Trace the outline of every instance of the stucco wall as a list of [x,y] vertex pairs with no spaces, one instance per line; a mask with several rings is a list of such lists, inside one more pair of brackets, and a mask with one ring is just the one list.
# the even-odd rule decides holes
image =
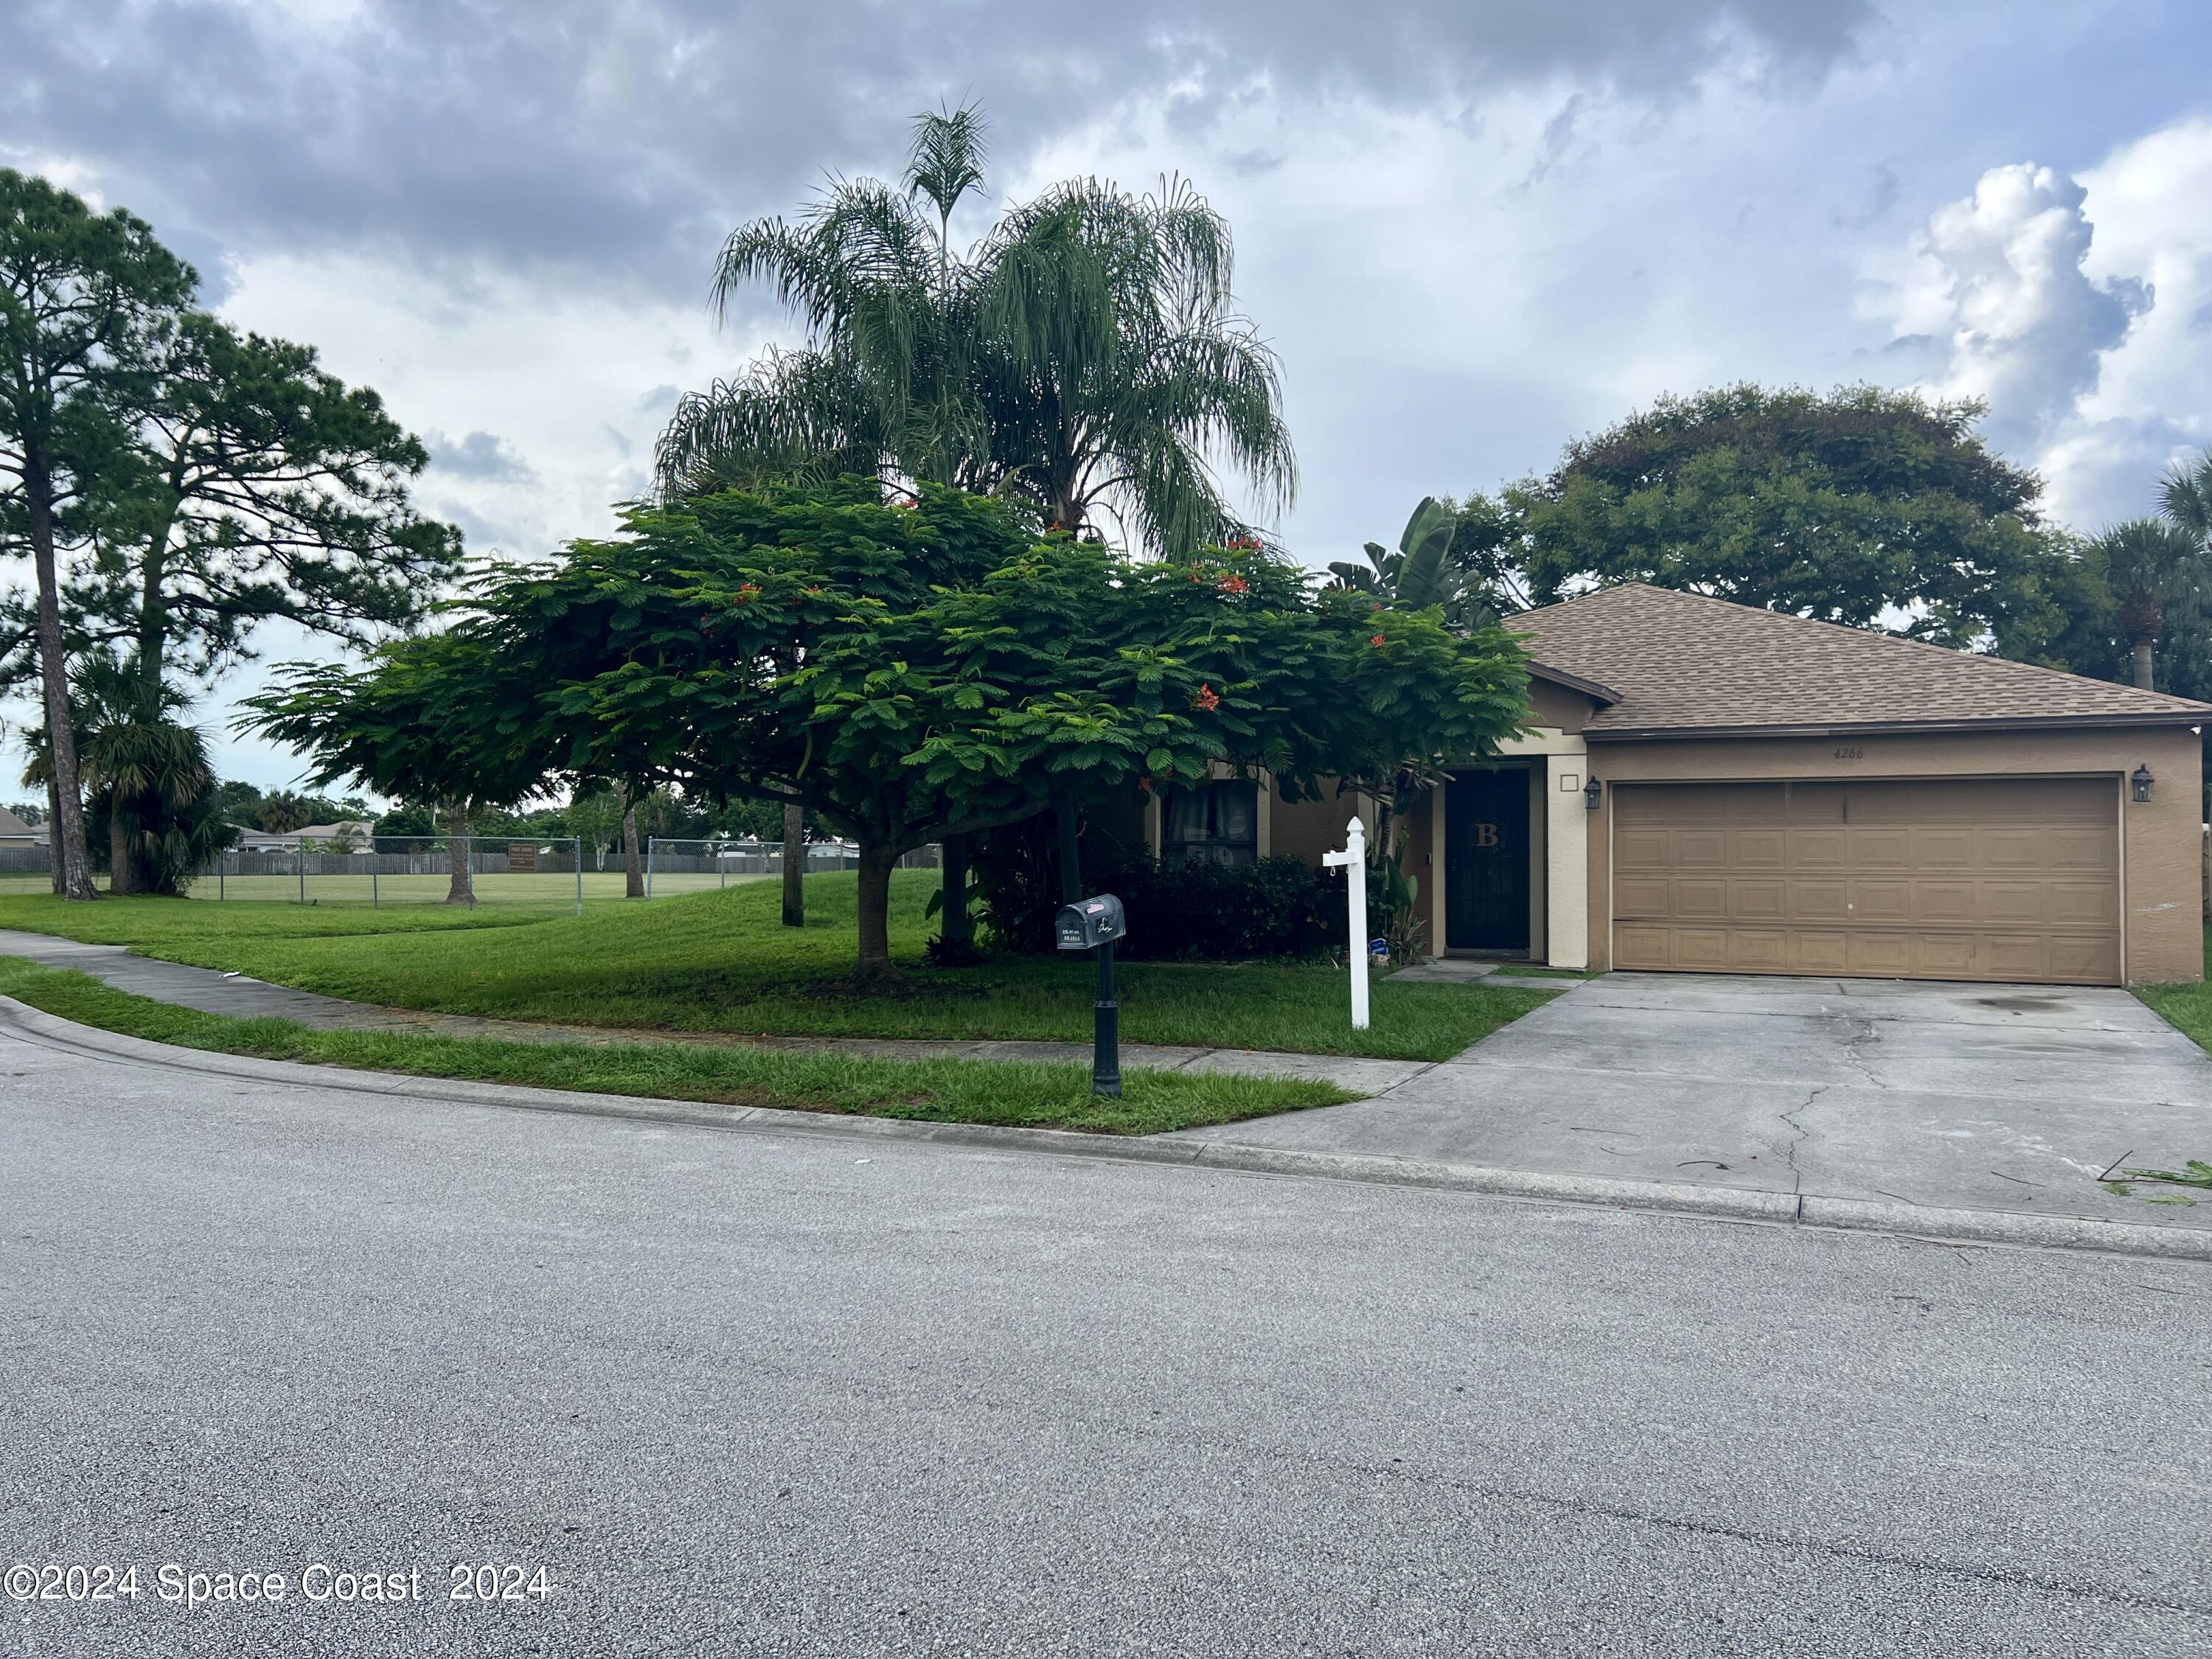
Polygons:
[[1527,719],[1530,726],[1553,728],[1565,733],[1579,733],[1595,705],[1587,695],[1534,678],[1528,684],[1527,698],[1529,710]]
[[1317,798],[1294,802],[1285,801],[1271,781],[1269,856],[1295,857],[1317,866],[1323,853],[1340,848],[1345,844],[1346,823],[1352,814],[1358,798],[1339,794],[1334,783],[1322,782]]
[[[2110,775],[2123,821],[2124,974],[2129,983],[2200,980],[2203,973],[2200,738],[2186,728],[2146,730],[1689,740],[1589,744],[1589,771],[1602,781],[1802,780],[1856,781],[1939,776],[2011,776],[2047,774]],[[1589,829],[1589,965],[1611,967],[1611,789]],[[2124,778],[2146,763],[2157,779],[2152,802],[2124,800]]]

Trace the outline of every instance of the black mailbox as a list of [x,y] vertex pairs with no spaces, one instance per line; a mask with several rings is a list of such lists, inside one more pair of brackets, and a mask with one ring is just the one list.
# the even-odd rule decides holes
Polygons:
[[1056,916],[1057,948],[1063,951],[1087,951],[1114,943],[1127,934],[1123,907],[1117,896],[1109,894],[1088,897],[1061,908]]
[[1122,1095],[1118,1053],[1118,1007],[1114,996],[1114,944],[1127,934],[1122,902],[1114,895],[1102,893],[1064,906],[1057,913],[1055,928],[1058,949],[1066,951],[1096,951],[1097,959],[1098,992],[1094,1014],[1093,1095],[1118,1098]]

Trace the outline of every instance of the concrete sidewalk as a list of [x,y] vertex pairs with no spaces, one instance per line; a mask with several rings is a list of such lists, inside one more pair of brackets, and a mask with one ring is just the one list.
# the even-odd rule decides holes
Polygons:
[[[161,1002],[236,1018],[277,1018],[324,1029],[377,1030],[514,1042],[598,1044],[740,1045],[805,1052],[836,1052],[881,1059],[952,1058],[1003,1062],[1031,1061],[1089,1066],[1092,1050],[1088,1042],[750,1036],[709,1032],[678,1033],[521,1021],[391,1008],[293,989],[212,969],[130,954],[128,948],[0,929],[0,953],[89,974],[118,989]],[[1124,1042],[1121,1052],[1125,1066],[1200,1073],[1322,1079],[1365,1095],[1379,1095],[1432,1070],[1437,1062]],[[1523,982],[1503,979],[1492,982],[1510,987]]]
[[2099,1178],[2115,1165],[2178,1169],[2187,1158],[2212,1157],[2212,1058],[2127,993],[2113,989],[1619,973],[1590,982],[1372,1101],[1182,1133],[1185,1139],[1759,1192],[2195,1227],[2212,1227],[2212,1196],[2148,1186],[2125,1198],[2105,1192]]

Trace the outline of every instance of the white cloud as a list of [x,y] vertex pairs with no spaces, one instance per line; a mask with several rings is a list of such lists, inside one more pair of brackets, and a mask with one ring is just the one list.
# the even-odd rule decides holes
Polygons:
[[1660,396],[1746,378],[1826,386],[1865,376],[1848,313],[1857,285],[1861,231],[1837,221],[1866,215],[1875,171],[1866,155],[1821,143],[1807,128],[1855,123],[1854,100],[1881,90],[1841,80],[1835,112],[1778,104],[1747,74],[1714,75],[1690,98],[1663,108],[1566,81],[1492,96],[1478,120],[1341,99],[1313,109],[1258,101],[1194,140],[1161,111],[1121,111],[1045,148],[1019,175],[994,181],[1002,197],[1018,198],[1070,172],[1108,173],[1139,190],[1169,168],[1191,177],[1237,231],[1239,301],[1281,354],[1289,416],[1306,472],[1300,506],[1283,528],[1291,548],[1311,565],[1353,556],[1363,538],[1389,539],[1422,494],[1485,489],[1554,464],[1565,442]]
[[1969,196],[1937,208],[1911,257],[1874,258],[1868,313],[1886,317],[1906,359],[1923,362],[1923,388],[1941,396],[1984,398],[1991,406],[1985,430],[1999,448],[2045,473],[2050,508],[2059,520],[2087,529],[2151,508],[2156,479],[2168,464],[2212,442],[2212,121],[2191,118],[2119,146],[2075,178],[2026,161],[1989,169]]
[[2101,356],[2125,338],[2131,319],[2148,305],[2148,295],[2130,276],[2091,279],[2083,268],[2094,237],[2083,185],[2047,167],[2021,162],[1986,171],[1970,196],[1940,208],[1929,219],[1922,251],[1923,285],[1903,297],[1901,319],[1936,321],[1937,327],[1899,331],[1932,333],[1948,344],[1948,362],[1930,390],[1948,398],[1978,398],[1990,405],[1986,432],[2001,447],[2018,453],[2033,448],[2072,416],[2082,397],[2096,388]]
[[2080,401],[2078,429],[2045,459],[2056,494],[2081,502],[2084,523],[2096,523],[2148,510],[2156,478],[2168,465],[2212,447],[2212,118],[2176,123],[2120,148],[2081,175],[2098,236],[2086,265],[2091,275],[2139,280],[2154,301],[2118,349],[2106,355],[2096,389]]
[[295,339],[323,342],[325,364],[346,380],[375,386],[400,422],[433,434],[434,465],[416,489],[423,509],[493,533],[491,544],[471,535],[470,552],[536,557],[574,536],[601,533],[613,525],[613,504],[646,492],[653,441],[665,415],[654,395],[671,381],[688,383],[751,350],[757,341],[714,330],[703,300],[689,310],[635,295],[568,292],[551,282],[471,268],[427,283],[421,270],[367,255],[248,258],[234,264],[223,314],[242,325]]

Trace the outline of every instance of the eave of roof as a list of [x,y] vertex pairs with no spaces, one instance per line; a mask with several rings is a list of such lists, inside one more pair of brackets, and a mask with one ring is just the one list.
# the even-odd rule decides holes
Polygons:
[[1601,706],[1608,707],[1620,702],[1620,694],[1607,685],[1543,663],[1531,657],[1526,665],[1531,675],[1589,696]]

